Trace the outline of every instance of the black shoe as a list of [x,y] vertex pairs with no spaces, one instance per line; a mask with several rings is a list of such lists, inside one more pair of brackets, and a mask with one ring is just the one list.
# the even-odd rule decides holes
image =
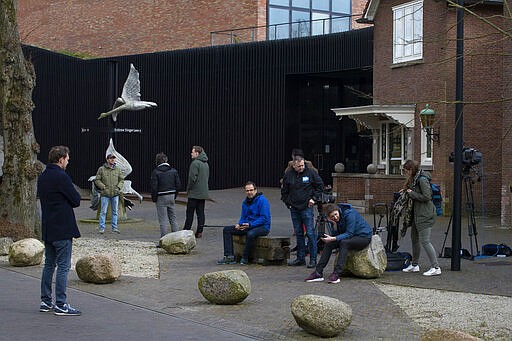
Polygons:
[[306,264],[305,260],[302,260],[296,259],[287,263],[289,264],[287,265],[292,266],[301,266]]
[[308,263],[307,268],[316,268],[317,262],[315,260],[311,261],[310,259],[309,265]]

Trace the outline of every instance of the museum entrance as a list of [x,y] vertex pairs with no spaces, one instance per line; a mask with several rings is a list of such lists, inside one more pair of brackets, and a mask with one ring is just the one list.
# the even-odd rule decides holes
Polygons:
[[366,166],[372,162],[372,145],[373,141],[371,132],[360,126],[353,119],[337,117],[331,108],[346,107],[371,104],[371,98],[366,94],[371,86],[371,73],[361,71],[357,72],[314,75],[296,75],[287,77],[286,91],[285,156],[290,158],[291,148],[302,148],[306,159],[311,161],[318,170],[325,184],[332,184],[332,176],[335,164],[340,162],[345,165],[345,172],[356,173],[366,172]]

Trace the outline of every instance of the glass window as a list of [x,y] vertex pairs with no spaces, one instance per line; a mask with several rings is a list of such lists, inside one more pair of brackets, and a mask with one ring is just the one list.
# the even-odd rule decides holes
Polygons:
[[310,6],[309,0],[292,0],[292,7],[308,8],[309,10]]
[[289,0],[269,0],[269,5],[276,5],[285,6],[289,6]]
[[268,36],[270,40],[280,39],[284,39],[289,38],[289,23],[290,21],[289,16],[289,12],[287,9],[273,8],[269,8],[269,19]]
[[[312,35],[316,35],[347,31],[351,29],[351,0],[268,0],[268,8],[267,23],[269,27],[268,32],[267,39],[279,39],[293,37],[302,37]],[[286,22],[288,25],[278,25]]]
[[335,12],[339,13],[350,14],[352,13],[351,8],[352,4],[350,0],[332,0],[332,11]]
[[330,0],[312,0],[312,9],[314,10],[318,10],[329,11],[330,9]]
[[423,1],[417,1],[398,6],[392,8],[393,12],[393,63],[399,63],[422,58],[422,38],[423,34],[422,30],[423,24]]
[[350,31],[351,23],[350,17],[346,17],[342,18],[338,18],[332,19],[332,33],[348,31],[349,29]]
[[309,12],[301,11],[295,11],[295,9],[292,13],[292,31],[291,33],[292,37],[305,37],[310,35],[310,25],[311,25]]
[[329,15],[330,14],[313,12],[312,15],[312,35],[319,35],[326,34],[330,33],[330,27],[329,29],[330,24]]

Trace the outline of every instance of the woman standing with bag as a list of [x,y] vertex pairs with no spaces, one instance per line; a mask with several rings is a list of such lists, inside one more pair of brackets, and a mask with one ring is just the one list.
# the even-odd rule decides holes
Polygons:
[[424,249],[429,259],[431,266],[429,270],[423,273],[424,276],[432,276],[441,275],[441,270],[437,259],[436,252],[431,242],[431,233],[435,218],[435,207],[432,201],[432,192],[430,184],[431,177],[429,173],[420,169],[418,161],[407,160],[403,166],[403,170],[408,177],[404,187],[401,191],[406,191],[409,198],[413,201],[411,237],[412,245],[412,263],[406,268],[402,272],[420,272],[418,262],[421,250],[420,245]]

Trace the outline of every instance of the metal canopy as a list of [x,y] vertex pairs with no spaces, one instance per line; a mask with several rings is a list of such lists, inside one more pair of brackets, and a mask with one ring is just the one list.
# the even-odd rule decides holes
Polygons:
[[399,124],[406,126],[408,128],[413,128],[414,126],[415,104],[410,105],[373,105],[353,107],[343,108],[336,108],[330,109],[339,117],[347,116],[353,119],[359,123],[371,129],[379,129],[383,118],[394,121]]

